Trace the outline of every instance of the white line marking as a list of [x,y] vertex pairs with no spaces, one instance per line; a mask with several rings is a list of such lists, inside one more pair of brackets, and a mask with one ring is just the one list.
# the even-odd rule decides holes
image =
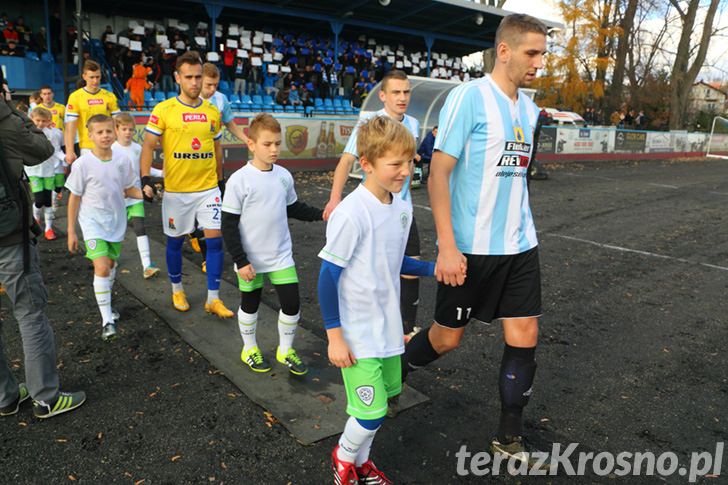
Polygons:
[[701,262],[660,254],[617,246],[565,235],[549,233],[542,233],[545,235],[573,241],[580,242],[608,249],[616,250],[622,252],[632,253],[655,258],[670,260],[678,262],[707,267],[724,271],[728,271],[728,267],[727,267]]
[[716,195],[727,196],[728,196],[728,193],[723,192],[709,191],[708,193]]
[[613,181],[621,181],[621,179],[613,178],[602,176],[594,175],[578,174],[565,172],[564,175],[571,176],[571,177],[588,178],[593,178],[602,180]]
[[678,189],[679,187],[672,185],[663,184],[653,183],[648,183],[648,185],[652,185],[653,186],[667,188],[674,189]]

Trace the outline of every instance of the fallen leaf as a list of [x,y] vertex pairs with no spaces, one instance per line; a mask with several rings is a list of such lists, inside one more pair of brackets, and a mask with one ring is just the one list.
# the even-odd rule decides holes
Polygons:
[[319,429],[322,427],[318,424],[314,424],[313,428],[314,426],[314,429],[320,430]]
[[[144,479],[140,479],[142,480],[139,480],[135,482],[134,481],[134,485],[139,485],[143,484],[146,480]],[[131,474],[127,475],[131,477]],[[126,473],[125,474],[126,476]]]
[[56,438],[55,442],[56,441],[58,443],[66,443],[68,440],[64,438]]
[[228,393],[227,396],[233,399],[234,399],[238,396],[236,394],[231,392],[232,393]]
[[333,400],[332,398],[323,394],[321,394],[316,396],[318,400],[325,404],[329,404],[334,401]]
[[130,272],[130,270],[126,269],[122,269],[121,272],[123,274],[129,274]]
[[224,462],[221,462],[221,468],[227,470],[228,467],[227,466]]
[[27,423],[23,421],[21,421],[17,424],[22,427],[27,427]]
[[71,481],[75,481],[77,480],[75,476],[73,475],[68,475],[68,479]]
[[103,432],[99,432],[97,435],[97,440],[101,440],[103,437]]
[[181,457],[181,455],[176,455],[172,457],[171,456],[171,461],[174,462],[178,461]]

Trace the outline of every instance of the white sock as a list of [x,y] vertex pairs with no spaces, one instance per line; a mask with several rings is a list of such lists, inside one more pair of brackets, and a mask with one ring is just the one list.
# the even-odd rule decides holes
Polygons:
[[279,350],[282,354],[286,354],[292,346],[298,324],[300,317],[300,311],[298,314],[291,316],[279,311],[278,320],[279,346]]
[[36,207],[34,204],[33,206],[33,215],[36,220],[41,220],[42,210],[43,209]]
[[365,442],[361,446],[358,454],[357,455],[355,463],[356,467],[361,467],[369,458],[369,456],[374,437],[374,435],[370,436],[372,437],[367,438]]
[[95,295],[102,318],[102,324],[113,323],[113,320],[111,308],[111,289],[109,277],[105,277],[94,275],[94,281],[93,283]]
[[244,343],[244,350],[249,350],[254,347],[257,347],[256,334],[258,312],[251,314],[245,312],[239,308],[238,311],[238,321],[240,333]]
[[53,208],[51,207],[45,207],[44,209],[45,225],[45,229],[46,231],[52,228],[52,224],[54,219],[54,215]]
[[211,304],[215,299],[219,299],[219,290],[212,290],[208,289],[207,302],[207,304]]
[[143,268],[145,269],[151,266],[150,251],[149,239],[147,235],[137,236],[137,244]]
[[373,439],[377,430],[369,430],[365,428],[353,417],[349,417],[346,424],[345,429],[340,438],[337,456],[340,460],[352,463],[355,463],[358,455],[365,442]]
[[115,284],[116,270],[116,266],[114,266],[110,271],[109,277],[110,289],[111,290],[113,290],[114,282]]
[[184,291],[184,289],[182,284],[181,282],[179,283],[171,283],[172,285],[172,290],[173,292]]

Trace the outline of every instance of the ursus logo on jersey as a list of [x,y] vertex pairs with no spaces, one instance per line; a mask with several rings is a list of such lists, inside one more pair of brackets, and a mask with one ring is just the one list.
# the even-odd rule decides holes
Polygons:
[[191,148],[196,151],[200,149],[201,148],[201,144],[200,140],[196,137],[194,137],[191,142]]
[[100,105],[105,104],[105,101],[103,99],[93,98],[92,99],[88,99],[88,105]]
[[208,121],[206,113],[183,113],[183,122],[206,122]]
[[356,387],[356,392],[361,401],[367,406],[371,405],[373,401],[375,392],[373,386],[368,385],[364,386]]

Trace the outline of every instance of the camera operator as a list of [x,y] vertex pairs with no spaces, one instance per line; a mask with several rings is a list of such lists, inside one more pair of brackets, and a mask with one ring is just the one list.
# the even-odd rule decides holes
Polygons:
[[44,312],[47,301],[47,291],[41,275],[35,237],[41,232],[32,216],[30,190],[23,172],[23,165],[38,165],[52,156],[55,150],[44,134],[24,115],[11,107],[9,91],[0,72],[0,280],[10,300],[15,317],[18,322],[24,350],[26,383],[18,383],[10,370],[1,339],[0,344],[0,417],[16,414],[22,402],[32,396],[34,415],[39,418],[47,418],[75,409],[85,401],[85,392],[68,393],[59,391],[59,380],[56,364],[54,333]]

